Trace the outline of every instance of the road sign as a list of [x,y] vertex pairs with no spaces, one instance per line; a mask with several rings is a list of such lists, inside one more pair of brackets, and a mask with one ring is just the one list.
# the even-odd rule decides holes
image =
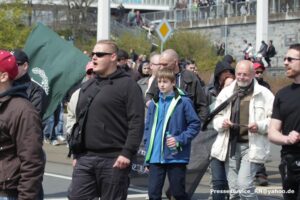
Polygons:
[[162,42],[164,43],[168,38],[171,34],[173,30],[169,23],[166,19],[163,19],[160,23],[156,29],[156,31],[158,34]]

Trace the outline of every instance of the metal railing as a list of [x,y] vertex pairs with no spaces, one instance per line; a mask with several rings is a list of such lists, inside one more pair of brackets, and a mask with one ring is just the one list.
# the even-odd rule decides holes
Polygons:
[[[170,11],[155,12],[151,13],[145,13],[141,16],[147,21],[153,22],[157,22],[164,18],[174,23],[174,27],[176,27],[176,23],[202,20],[223,18],[227,17],[246,16],[256,16],[256,1],[249,1],[251,2],[227,3],[221,3],[217,5],[203,6],[201,7],[191,6],[191,8],[183,9],[177,9]],[[270,0],[269,7],[269,14],[283,13],[294,12],[300,11],[300,5],[299,0]]]
[[172,8],[174,8],[176,4],[177,0],[114,0],[112,1],[113,3],[122,4],[120,3],[125,4],[139,4],[143,5],[160,6],[168,6]]

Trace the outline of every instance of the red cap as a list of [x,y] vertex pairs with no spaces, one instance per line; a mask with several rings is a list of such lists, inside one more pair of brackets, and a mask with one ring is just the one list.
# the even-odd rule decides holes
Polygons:
[[258,62],[254,62],[253,65],[253,66],[256,71],[259,67],[260,68],[263,70],[265,70],[265,68],[263,64],[263,63]]
[[18,72],[18,67],[15,56],[13,56],[10,52],[2,50],[0,50],[0,72],[7,72],[9,76],[9,77],[12,81],[17,76]]

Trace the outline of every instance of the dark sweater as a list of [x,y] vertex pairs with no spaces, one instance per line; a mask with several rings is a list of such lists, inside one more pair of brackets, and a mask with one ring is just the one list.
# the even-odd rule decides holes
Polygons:
[[144,109],[143,96],[141,90],[135,81],[124,71],[118,68],[114,73],[105,78],[96,77],[95,79],[90,80],[83,84],[79,98],[77,111],[76,109],[77,116],[81,109],[83,109],[92,90],[91,88],[94,87],[100,86],[100,90],[94,98],[88,110],[86,126],[84,130],[85,138],[85,146],[87,151],[105,157],[115,157],[122,155],[130,159],[137,151],[143,135],[144,121]]

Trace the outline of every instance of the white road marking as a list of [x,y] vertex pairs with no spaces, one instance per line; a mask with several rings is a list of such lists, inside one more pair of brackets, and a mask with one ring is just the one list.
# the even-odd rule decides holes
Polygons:
[[[147,190],[143,190],[131,188],[127,189],[132,192],[143,193],[141,194],[133,194],[127,196],[130,198],[146,197],[147,195]],[[68,180],[72,180],[72,177],[61,175],[50,173],[44,173],[45,176],[47,176],[63,179]],[[58,200],[62,199],[66,199],[64,198],[54,198]],[[55,200],[53,199],[46,199],[49,200]]]

